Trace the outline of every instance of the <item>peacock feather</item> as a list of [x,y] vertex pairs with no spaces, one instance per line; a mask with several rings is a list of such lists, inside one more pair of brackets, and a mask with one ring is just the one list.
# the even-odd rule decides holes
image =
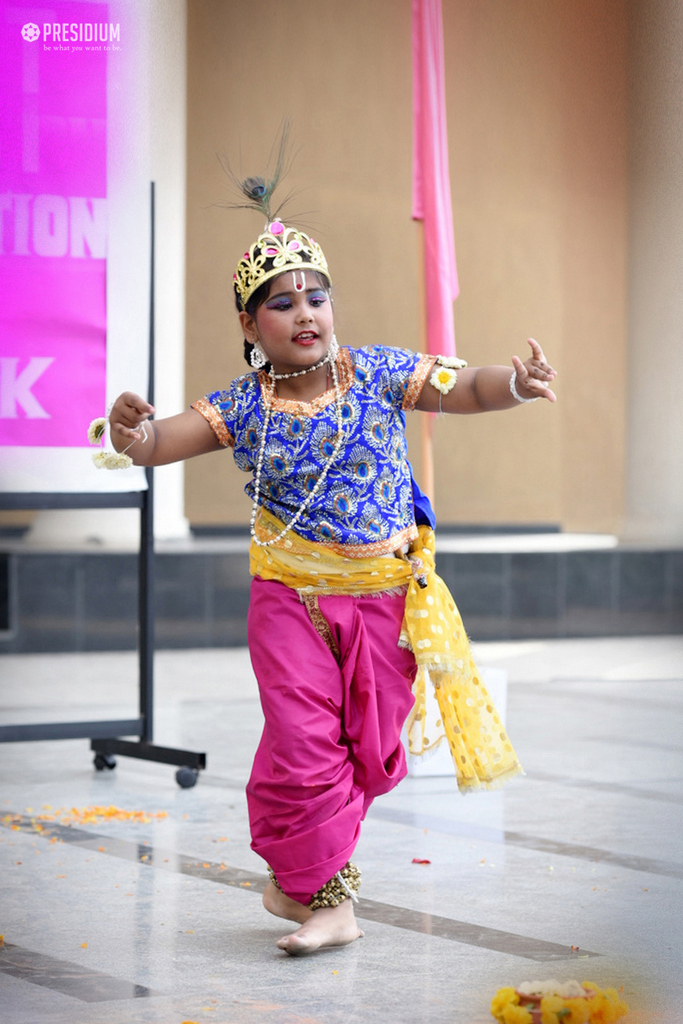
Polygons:
[[227,159],[219,156],[221,165],[232,181],[243,201],[224,204],[233,209],[251,209],[261,212],[269,223],[274,220],[294,195],[293,191],[283,197],[277,206],[273,207],[273,196],[282,179],[288,171],[291,163],[289,159],[288,147],[290,128],[290,120],[284,120],[278,139],[274,142],[268,162],[271,163],[275,149],[277,156],[272,174],[250,176],[242,179],[235,175]]

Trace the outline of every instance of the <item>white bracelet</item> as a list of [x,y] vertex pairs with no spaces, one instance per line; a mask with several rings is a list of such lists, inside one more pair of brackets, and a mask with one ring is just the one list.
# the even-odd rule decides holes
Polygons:
[[509,389],[512,395],[518,402],[525,403],[536,402],[541,396],[537,396],[532,398],[525,398],[519,395],[515,386],[516,378],[516,370],[513,370],[509,384]]

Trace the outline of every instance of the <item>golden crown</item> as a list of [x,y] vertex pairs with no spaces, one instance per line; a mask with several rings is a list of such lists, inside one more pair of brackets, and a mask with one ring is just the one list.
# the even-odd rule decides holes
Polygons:
[[308,269],[320,272],[331,282],[326,260],[321,247],[313,238],[293,227],[287,227],[279,220],[273,220],[240,260],[233,276],[234,288],[243,310],[250,298],[257,289],[268,280],[288,270],[299,270]]

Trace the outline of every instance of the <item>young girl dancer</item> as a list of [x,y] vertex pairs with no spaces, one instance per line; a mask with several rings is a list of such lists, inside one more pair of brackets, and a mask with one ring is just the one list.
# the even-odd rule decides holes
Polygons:
[[238,466],[252,476],[245,489],[252,500],[250,561],[253,577],[248,622],[249,646],[266,722],[247,789],[252,846],[268,863],[271,877],[262,900],[269,911],[300,926],[276,944],[292,956],[352,942],[361,935],[352,910],[361,875],[349,859],[358,841],[361,822],[374,798],[395,786],[407,772],[400,732],[407,718],[411,750],[419,753],[446,739],[452,752],[460,789],[497,786],[522,769],[476,670],[456,607],[434,568],[433,513],[412,478],[404,432],[406,410],[465,414],[507,409],[541,398],[556,401],[547,384],[556,376],[535,340],[525,363],[513,355],[512,366],[467,367],[463,362],[390,347],[339,348],[334,335],[330,276],[322,249],[311,237],[277,219],[270,222],[236,267],[234,286],[247,357],[253,370],[176,416],[140,426],[155,410],[131,391],[120,395],[110,413],[111,438],[118,451],[130,446],[136,464],[157,466],[231,446]]

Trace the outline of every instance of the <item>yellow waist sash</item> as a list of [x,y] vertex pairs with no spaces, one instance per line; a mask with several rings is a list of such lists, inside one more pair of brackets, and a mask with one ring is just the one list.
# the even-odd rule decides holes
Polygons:
[[[271,547],[250,544],[250,572],[265,580],[276,580],[306,595],[363,595],[407,587],[404,618],[399,644],[412,650],[418,667],[413,689],[415,703],[407,722],[410,754],[421,755],[436,748],[445,737],[450,747],[459,789],[464,792],[482,787],[497,788],[522,770],[496,709],[485,688],[473,659],[460,614],[446,585],[435,572],[435,537],[430,527],[422,526],[406,557],[347,558],[291,532]],[[279,534],[285,525],[261,507],[255,526],[256,536],[263,542]]]

